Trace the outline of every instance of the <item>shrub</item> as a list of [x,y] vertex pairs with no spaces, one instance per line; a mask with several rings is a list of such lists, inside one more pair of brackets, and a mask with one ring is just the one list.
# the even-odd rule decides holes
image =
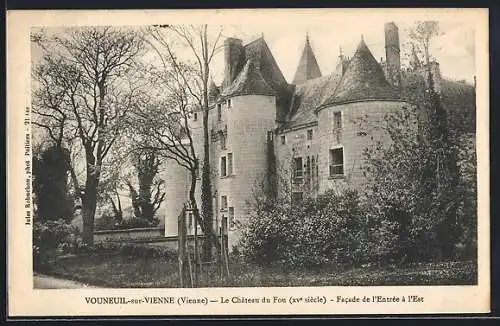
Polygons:
[[121,220],[115,217],[108,214],[103,214],[102,216],[96,219],[95,220],[95,230],[99,231],[100,230],[111,230],[118,229],[121,223]]
[[352,265],[361,262],[365,234],[364,223],[366,217],[358,196],[357,192],[349,190],[340,195],[332,191],[327,192],[314,199],[310,198],[303,201],[302,205],[292,208],[286,200],[277,200],[273,202],[265,201],[256,204],[254,212],[250,214],[249,220],[244,226],[240,245],[243,256],[254,262],[265,265],[278,264],[290,267],[312,267],[327,264],[333,264]]
[[118,229],[124,229],[141,228],[154,227],[158,225],[159,223],[159,219],[148,220],[148,219],[136,217],[132,217],[128,219],[124,219],[118,226],[117,225]]
[[42,222],[38,221],[35,222],[33,228],[33,261],[35,269],[41,269],[49,267],[58,249],[68,250],[69,247],[73,246],[78,240],[78,229],[73,225],[66,223],[64,219],[58,219],[56,220],[50,220]]

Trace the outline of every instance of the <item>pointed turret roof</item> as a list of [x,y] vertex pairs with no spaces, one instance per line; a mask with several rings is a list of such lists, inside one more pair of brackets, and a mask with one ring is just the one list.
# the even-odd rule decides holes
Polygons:
[[333,95],[328,98],[324,101],[322,106],[347,102],[365,100],[390,100],[399,98],[399,94],[388,82],[381,67],[373,56],[362,37],[354,56],[350,60],[344,74]]
[[258,67],[258,63],[253,59],[249,59],[246,63],[243,69],[238,76],[234,81],[231,86],[223,91],[222,96],[254,95],[276,95],[276,91],[267,83]]
[[310,36],[306,35],[306,40],[304,48],[301,56],[299,62],[293,81],[293,84],[299,84],[311,79],[321,77],[321,73],[315,56],[312,48],[310,44],[309,37]]

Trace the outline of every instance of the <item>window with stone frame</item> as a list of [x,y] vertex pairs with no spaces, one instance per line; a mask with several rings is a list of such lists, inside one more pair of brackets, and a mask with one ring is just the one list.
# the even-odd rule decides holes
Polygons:
[[225,150],[226,148],[227,139],[226,134],[222,131],[219,132],[219,136],[220,146],[221,150]]
[[192,212],[188,212],[187,225],[187,229],[190,230],[191,230],[191,229],[193,225],[193,214]]
[[234,207],[229,207],[228,210],[228,225],[229,229],[235,229],[236,225],[234,210]]
[[333,113],[333,127],[335,131],[338,131],[342,129],[342,113],[339,111]]
[[220,165],[220,176],[222,177],[226,177],[227,175],[227,167],[226,156],[221,156]]
[[222,106],[219,102],[219,104],[217,104],[217,119],[218,121],[222,121]]
[[303,162],[302,157],[298,157],[294,158],[294,178],[297,179],[302,179],[303,177]]
[[313,136],[313,131],[314,130],[310,129],[308,130],[307,131],[307,140],[312,140]]
[[343,176],[344,174],[344,151],[343,147],[339,147],[339,148],[330,149],[329,158],[330,156],[329,173],[330,177],[334,177]]
[[221,211],[227,211],[228,207],[228,200],[226,195],[222,195],[221,198]]

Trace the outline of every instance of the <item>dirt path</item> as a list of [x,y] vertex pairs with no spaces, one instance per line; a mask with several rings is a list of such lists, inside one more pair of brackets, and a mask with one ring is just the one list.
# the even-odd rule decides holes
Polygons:
[[34,275],[34,289],[66,289],[89,288],[97,288],[86,284],[77,282],[69,280],[57,278],[49,276],[37,274],[38,275]]

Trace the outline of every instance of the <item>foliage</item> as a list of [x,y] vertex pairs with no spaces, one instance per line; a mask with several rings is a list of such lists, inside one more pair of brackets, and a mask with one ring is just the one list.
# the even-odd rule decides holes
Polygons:
[[[474,237],[476,227],[475,184],[475,159],[473,155],[462,155],[466,136],[460,140],[455,138],[454,125],[448,123],[439,97],[433,90],[428,88],[419,105],[387,115],[379,127],[390,137],[390,141],[385,143],[379,142],[365,150],[364,155],[366,162],[364,169],[367,181],[365,193],[368,210],[368,219],[375,227],[376,232],[370,232],[372,239],[369,243],[377,243],[379,248],[387,255],[405,260],[421,261],[431,259],[453,258],[458,254],[471,256],[475,250],[474,240],[465,243],[465,238]],[[458,164],[460,160],[463,167],[460,173]],[[474,149],[469,147],[468,154]]]
[[123,219],[119,219],[115,216],[113,216],[109,214],[104,213],[104,214],[100,216],[101,217],[95,219],[95,229],[96,231],[105,230],[111,230],[118,229]]
[[147,219],[135,217],[132,217],[128,219],[125,219],[120,223],[118,228],[121,229],[144,228],[147,227],[154,227],[158,225],[160,220],[155,218],[151,219]]
[[41,269],[46,268],[50,265],[51,261],[54,257],[56,250],[61,246],[65,246],[76,243],[78,240],[78,229],[62,219],[57,220],[36,221],[33,226],[33,257],[34,269]]
[[72,218],[73,212],[73,198],[69,195],[68,182],[68,172],[69,168],[67,163],[69,154],[66,149],[55,145],[52,145],[47,148],[43,149],[39,155],[33,155],[33,190],[35,194],[35,201],[37,209],[36,213],[38,218],[43,221],[58,219],[63,219],[69,222]]
[[166,194],[163,190],[165,181],[158,176],[161,163],[160,156],[157,149],[148,149],[146,150],[138,150],[132,158],[134,162],[133,165],[137,173],[138,187],[137,190],[129,180],[127,183],[131,196],[135,217],[153,221],[155,214],[164,200]]
[[243,256],[251,261],[265,265],[280,265],[292,267],[318,266],[328,264],[352,265],[361,262],[362,253],[363,225],[365,218],[358,194],[354,191],[348,190],[340,195],[332,190],[313,198],[306,198],[301,205],[294,207],[285,199],[270,200],[264,199],[256,202],[247,222],[243,225],[242,236],[240,245]]
[[120,219],[120,220],[115,217],[108,214],[104,214],[95,220],[95,230],[118,230],[140,228],[146,228],[159,226],[158,225],[160,221],[158,218],[148,219],[132,216],[134,217]]

